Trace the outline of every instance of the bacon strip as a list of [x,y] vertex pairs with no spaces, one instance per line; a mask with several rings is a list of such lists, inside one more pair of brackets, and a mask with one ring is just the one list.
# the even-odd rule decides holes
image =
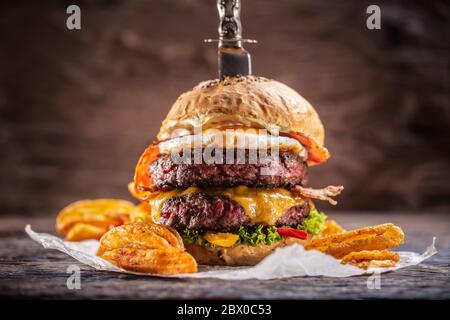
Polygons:
[[317,165],[324,162],[328,160],[330,156],[329,151],[324,147],[322,147],[316,142],[305,134],[298,132],[291,131],[285,132],[280,133],[281,136],[285,136],[290,137],[298,141],[307,149],[308,153],[308,159],[307,164],[310,166]]
[[134,185],[130,186],[135,188],[131,194],[141,200],[144,200],[151,197],[154,185],[151,177],[148,172],[148,166],[160,156],[158,146],[159,142],[157,141],[150,144],[141,156],[136,167],[135,171],[134,180]]
[[340,194],[344,188],[343,186],[328,186],[322,189],[319,189],[305,188],[301,186],[297,185],[294,190],[303,197],[329,201],[330,204],[335,205],[338,203],[330,197],[336,196]]

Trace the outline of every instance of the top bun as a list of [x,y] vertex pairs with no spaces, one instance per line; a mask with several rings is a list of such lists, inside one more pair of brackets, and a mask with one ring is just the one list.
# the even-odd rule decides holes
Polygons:
[[201,126],[202,130],[213,128],[219,129],[224,128],[247,128],[266,129],[271,133],[295,133],[301,135],[300,142],[311,149],[313,153],[319,154],[317,163],[323,162],[329,157],[328,152],[324,147],[324,129],[321,121],[313,106],[294,90],[279,82],[256,76],[230,77],[220,81],[216,79],[199,83],[193,90],[184,93],[176,100],[163,123],[157,136],[158,140],[166,140],[181,135],[194,134],[194,127]]

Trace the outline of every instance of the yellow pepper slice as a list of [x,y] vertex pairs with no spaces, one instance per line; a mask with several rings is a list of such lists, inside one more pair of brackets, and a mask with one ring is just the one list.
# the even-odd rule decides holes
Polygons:
[[239,235],[230,233],[213,233],[209,232],[204,235],[204,237],[208,242],[217,246],[226,247],[230,247],[234,245],[239,239]]

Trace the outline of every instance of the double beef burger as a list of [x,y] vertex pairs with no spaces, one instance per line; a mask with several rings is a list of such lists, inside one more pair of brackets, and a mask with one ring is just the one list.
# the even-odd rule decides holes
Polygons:
[[303,244],[321,233],[327,216],[317,210],[312,199],[320,199],[335,203],[331,197],[340,193],[342,186],[330,186],[323,189],[307,189],[308,167],[325,162],[330,156],[324,145],[324,131],[323,126],[314,108],[294,90],[279,82],[260,77],[246,76],[204,82],[179,97],[163,122],[156,141],[147,148],[141,157],[136,168],[133,190],[133,194],[145,203],[151,221],[175,228],[183,238],[186,248],[200,264],[219,265],[254,265],[277,248],[295,243]]

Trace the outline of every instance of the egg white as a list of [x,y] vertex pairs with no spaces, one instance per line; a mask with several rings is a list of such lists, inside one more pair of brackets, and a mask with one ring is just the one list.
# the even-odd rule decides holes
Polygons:
[[307,161],[307,151],[300,142],[290,137],[278,136],[272,136],[268,134],[260,134],[244,132],[229,131],[220,131],[218,132],[207,132],[202,134],[182,136],[161,142],[158,146],[160,154],[168,154],[194,148],[219,148],[228,149],[233,148],[251,150],[269,150],[278,147],[280,151],[288,151],[298,155],[304,160]]

